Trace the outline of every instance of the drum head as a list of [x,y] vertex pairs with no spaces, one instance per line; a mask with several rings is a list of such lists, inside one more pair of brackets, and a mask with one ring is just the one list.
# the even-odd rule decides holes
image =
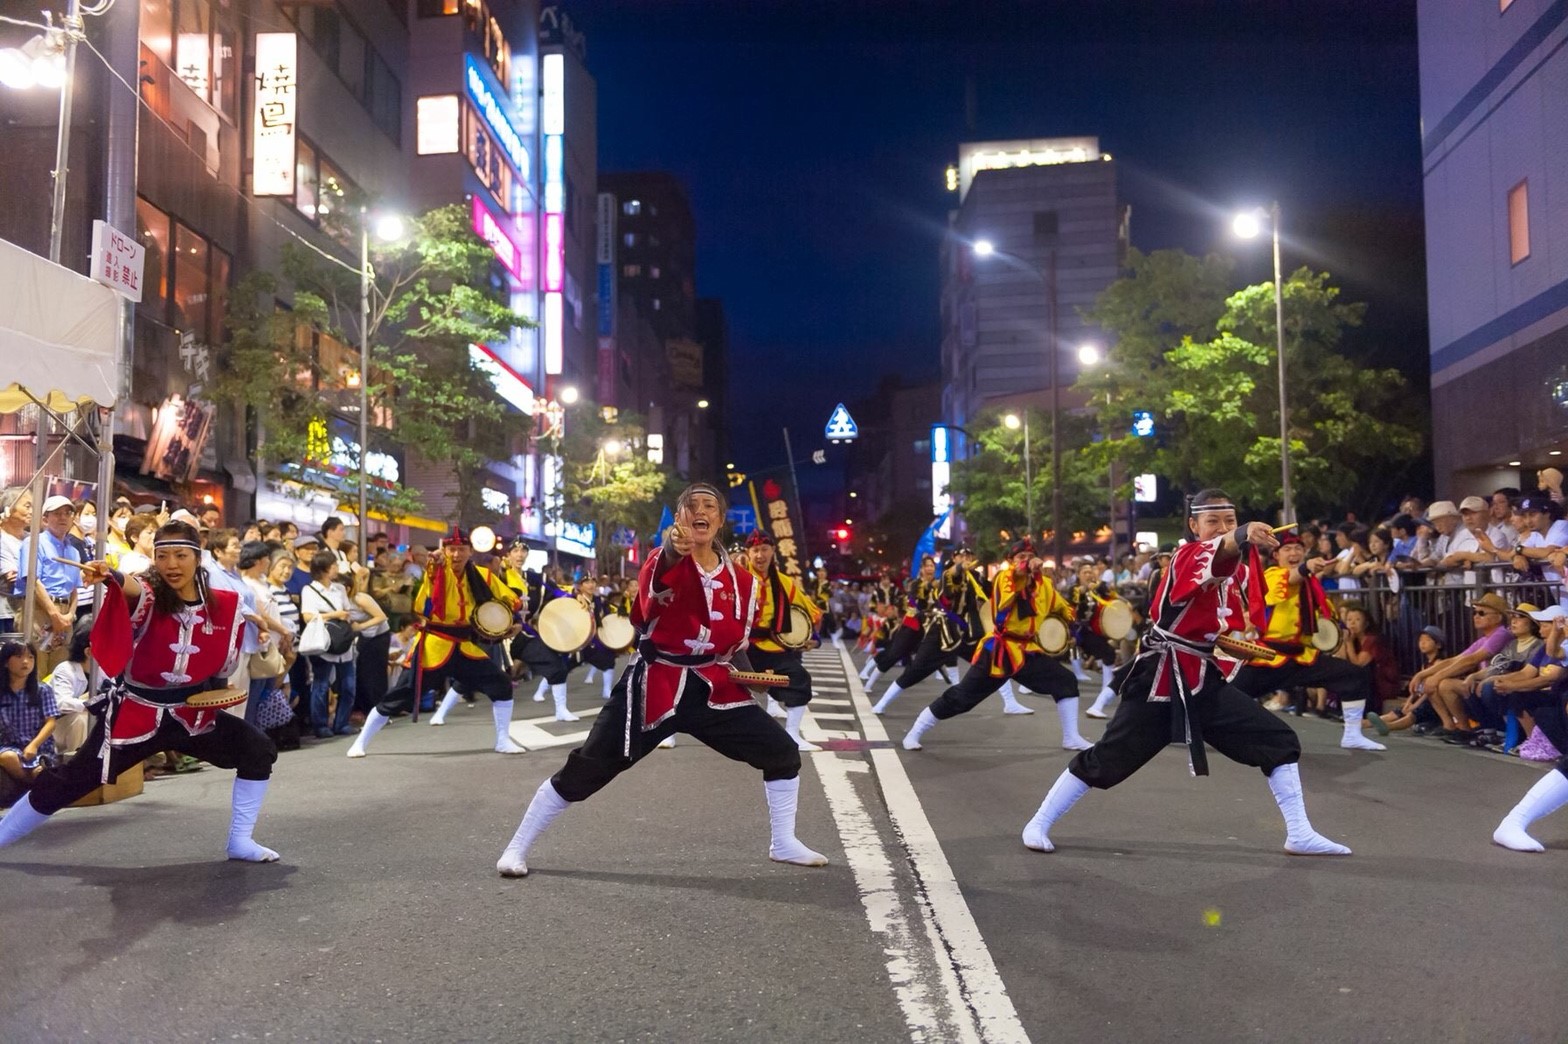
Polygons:
[[1317,627],[1311,639],[1312,645],[1319,650],[1327,653],[1335,651],[1341,643],[1341,631],[1338,625],[1333,619],[1323,618],[1318,621]]
[[1130,604],[1124,600],[1118,599],[1105,604],[1100,614],[1100,629],[1104,637],[1112,641],[1118,641],[1126,637],[1131,632],[1133,625],[1133,616]]
[[813,630],[810,615],[805,609],[797,605],[791,605],[787,629],[776,636],[779,644],[792,649],[802,648],[809,643]]
[[475,629],[482,637],[493,640],[503,638],[513,624],[513,614],[501,601],[491,600],[480,604],[475,611],[472,622]]
[[568,654],[579,651],[588,644],[594,633],[592,615],[573,597],[559,597],[545,604],[539,612],[535,626],[543,643],[555,652]]
[[600,624],[597,633],[598,640],[607,648],[619,652],[630,648],[636,639],[636,631],[630,619],[618,613],[606,614]]
[[1069,643],[1069,631],[1067,625],[1061,618],[1054,616],[1048,616],[1042,622],[1038,631],[1038,639],[1045,652],[1051,655],[1056,655],[1065,651]]

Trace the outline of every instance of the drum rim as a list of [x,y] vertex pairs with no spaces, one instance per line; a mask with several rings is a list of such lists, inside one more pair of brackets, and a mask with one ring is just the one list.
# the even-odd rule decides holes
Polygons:
[[[477,633],[487,638],[498,639],[504,635],[511,627],[512,613],[500,599],[489,599],[475,608],[472,621],[472,625]],[[505,615],[507,625],[499,631],[493,631],[484,626],[480,620],[480,615],[491,605],[499,606]]]
[[[1071,633],[1065,621],[1056,616],[1047,616],[1041,623],[1037,629],[1036,640],[1047,653],[1054,655],[1066,650],[1071,641]],[[1044,640],[1040,633],[1054,623],[1060,632],[1063,639],[1062,643],[1054,648],[1046,645]]]
[[[1119,640],[1126,637],[1131,631],[1133,623],[1132,607],[1130,602],[1122,598],[1114,598],[1105,602],[1101,610],[1099,622],[1105,637],[1113,641]],[[1105,613],[1112,611],[1113,607],[1121,607],[1116,610],[1119,614],[1125,614],[1125,621],[1127,628],[1119,635],[1112,635],[1104,630],[1105,618]]]
[[[636,629],[630,618],[623,613],[607,613],[600,622],[595,632],[600,638],[602,644],[611,649],[622,650],[630,648],[636,641]],[[630,637],[625,643],[613,644],[609,641],[604,640],[603,634],[604,626],[612,620],[623,621],[630,633]]]

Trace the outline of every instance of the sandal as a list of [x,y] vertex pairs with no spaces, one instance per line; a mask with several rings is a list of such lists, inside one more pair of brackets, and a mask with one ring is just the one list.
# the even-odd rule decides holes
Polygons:
[[186,755],[182,755],[172,769],[174,773],[181,774],[200,771],[206,766],[198,759],[192,756]]

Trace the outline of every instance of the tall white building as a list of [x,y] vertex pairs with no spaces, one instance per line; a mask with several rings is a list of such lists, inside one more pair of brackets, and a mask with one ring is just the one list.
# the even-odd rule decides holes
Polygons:
[[963,427],[990,401],[1049,389],[1052,332],[1060,349],[1059,378],[1063,387],[1072,383],[1077,372],[1076,346],[1100,338],[1079,316],[1118,275],[1127,242],[1127,209],[1118,202],[1115,165],[1093,137],[963,143],[957,165],[949,170],[949,187],[960,196],[942,248],[942,409],[945,422]]
[[1568,118],[1568,4],[1546,0],[1420,0],[1418,9],[1422,147],[1426,224],[1434,460],[1438,495],[1453,496],[1509,485],[1533,488],[1537,469],[1562,463],[1568,444],[1568,206]]

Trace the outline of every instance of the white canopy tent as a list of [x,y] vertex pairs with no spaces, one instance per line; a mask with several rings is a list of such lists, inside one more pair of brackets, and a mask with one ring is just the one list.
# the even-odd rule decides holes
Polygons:
[[[121,298],[114,290],[0,239],[0,412],[14,412],[35,403],[54,416],[69,435],[39,466],[32,481],[33,534],[42,530],[43,478],[72,438],[99,455],[98,509],[99,547],[103,547],[112,493],[112,414],[120,386]],[[86,441],[64,414],[98,407],[105,411],[97,447]],[[36,558],[39,540],[30,540],[26,575],[38,577]],[[26,598],[23,632],[31,638],[34,598]],[[48,425],[41,413],[38,431],[39,445],[44,445]]]

